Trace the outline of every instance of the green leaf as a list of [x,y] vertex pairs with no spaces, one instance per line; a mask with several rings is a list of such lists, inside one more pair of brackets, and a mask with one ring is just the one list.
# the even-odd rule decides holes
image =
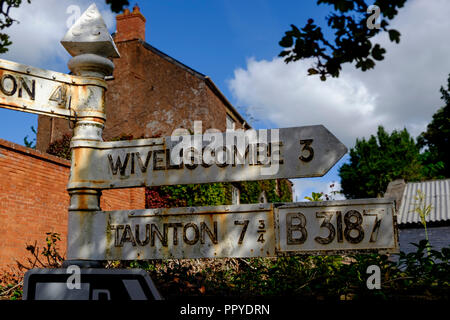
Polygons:
[[400,32],[396,31],[398,30],[390,29],[388,32],[390,40],[390,41],[398,43],[400,42]]
[[387,52],[386,51],[383,47],[382,49],[379,44],[376,44],[372,50],[371,54],[374,59],[379,61],[384,59],[383,55]]
[[283,37],[281,41],[279,41],[279,45],[283,47],[288,48],[293,46],[293,38],[294,37],[290,36],[287,35]]

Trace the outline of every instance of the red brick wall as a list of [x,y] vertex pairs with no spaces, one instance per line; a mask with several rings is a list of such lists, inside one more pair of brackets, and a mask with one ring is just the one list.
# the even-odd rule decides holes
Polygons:
[[[70,169],[70,162],[66,160],[46,154],[0,139],[0,270],[7,270],[9,266],[16,266],[16,261],[27,262],[26,258],[31,256],[25,249],[27,244],[32,244],[36,241],[41,248],[45,242],[46,232],[56,232],[61,235],[60,252],[65,254],[66,248],[68,208],[69,198],[66,190]],[[145,193],[143,188],[135,189],[105,190],[101,200],[102,210],[116,210],[139,209],[145,208]]]

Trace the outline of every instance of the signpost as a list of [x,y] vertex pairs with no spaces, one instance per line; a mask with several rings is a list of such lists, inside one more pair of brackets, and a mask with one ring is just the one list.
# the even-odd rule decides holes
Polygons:
[[68,251],[68,258],[94,260],[126,260],[159,259],[246,257],[271,257],[294,254],[329,254],[384,251],[393,253],[398,249],[396,239],[395,215],[393,201],[386,199],[362,199],[338,201],[235,205],[229,206],[181,208],[101,212],[80,214],[72,212],[69,217],[70,232]]
[[72,161],[72,171],[68,188],[93,188],[102,189],[183,184],[240,181],[323,176],[347,151],[346,147],[322,125],[279,129],[237,131],[224,133],[214,133],[191,136],[175,136],[163,138],[113,142],[74,141],[71,148],[78,149],[84,154]]
[[[134,187],[323,176],[347,151],[346,147],[322,125],[280,129],[235,131],[223,133],[209,132],[199,135],[174,135],[168,138],[113,142],[103,142],[102,133],[106,119],[104,101],[106,86],[105,77],[112,74],[114,66],[110,59],[120,57],[96,5],[92,4],[67,33],[61,43],[73,57],[68,64],[73,76],[0,60],[0,107],[75,120],[75,126],[71,143],[72,157],[70,180],[67,188],[70,196],[68,246],[68,260],[64,265],[99,266],[103,260],[120,260],[239,257],[270,257],[294,254],[333,254],[355,252],[390,252],[398,250],[396,222],[393,202],[386,199],[369,199],[303,203],[253,204],[230,206],[102,212],[100,206],[101,189]],[[158,297],[149,281],[139,277],[132,280],[127,273],[86,269],[82,269],[83,287],[81,291],[67,291],[62,280],[67,278],[63,271],[30,271],[25,282],[24,297],[30,299],[55,299],[57,291],[63,299],[95,299],[103,292],[105,297],[140,298]]]
[[74,76],[32,67],[1,59],[0,60],[0,106],[5,108],[32,113],[65,118],[74,119],[78,116],[82,117],[89,116],[104,117],[101,113],[97,111],[103,104],[103,92],[106,88],[106,84],[104,80],[99,79]]

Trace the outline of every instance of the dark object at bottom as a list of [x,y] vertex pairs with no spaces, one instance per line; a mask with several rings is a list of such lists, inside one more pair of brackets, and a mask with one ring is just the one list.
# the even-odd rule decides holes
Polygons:
[[70,267],[66,269],[34,269],[30,270],[25,274],[24,285],[23,300],[163,300],[147,272],[139,269],[86,269],[77,267],[73,268]]

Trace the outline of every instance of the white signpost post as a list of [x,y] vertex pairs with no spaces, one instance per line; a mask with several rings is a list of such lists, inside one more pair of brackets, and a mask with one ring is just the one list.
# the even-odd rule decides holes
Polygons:
[[100,207],[101,189],[150,186],[323,176],[347,151],[346,147],[322,125],[280,129],[237,131],[222,133],[211,132],[198,135],[114,142],[102,142],[102,132],[106,118],[104,106],[105,76],[112,74],[114,66],[110,59],[120,57],[117,49],[96,6],[92,4],[63,38],[62,43],[73,57],[68,65],[74,75],[67,75],[0,60],[0,107],[57,117],[64,117],[75,121],[74,133],[71,144],[72,162],[68,191],[70,195],[67,264],[77,264],[83,267],[100,267],[103,260],[121,260],[234,257],[270,257],[293,254],[333,254],[337,253],[394,251],[398,249],[396,222],[393,201],[385,199],[370,199],[303,203],[253,204],[230,206],[138,210],[103,212]]

